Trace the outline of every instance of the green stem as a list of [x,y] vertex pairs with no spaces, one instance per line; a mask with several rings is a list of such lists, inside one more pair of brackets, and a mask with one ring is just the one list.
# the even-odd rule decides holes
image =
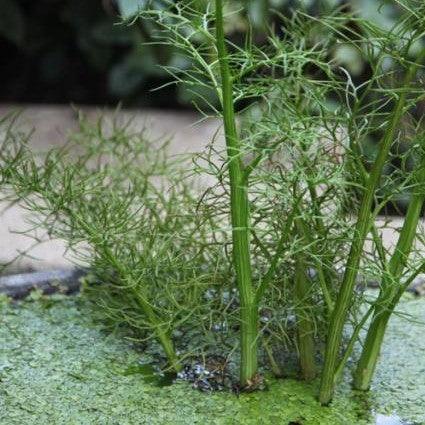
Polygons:
[[272,371],[274,376],[278,378],[282,378],[284,376],[282,370],[276,360],[273,353],[273,350],[266,339],[263,339],[263,345],[267,355]]
[[[354,388],[361,390],[368,390],[374,373],[381,349],[387,325],[391,315],[404,291],[404,286],[399,283],[406,265],[406,262],[411,251],[425,197],[424,193],[418,193],[412,197],[396,247],[389,264],[388,276],[384,276],[383,279],[380,293],[376,302],[373,316],[365,341],[363,348],[354,376]],[[422,183],[425,179],[425,156],[421,160],[419,174],[417,179],[418,183]]]
[[336,369],[335,377],[336,382],[341,376],[345,366],[349,359],[354,349],[355,343],[357,342],[359,335],[365,324],[373,312],[373,306],[371,306],[361,320],[356,326],[353,330],[351,337],[347,345],[347,347],[341,360]]
[[252,277],[250,250],[249,207],[247,183],[244,177],[245,172],[241,159],[241,149],[236,127],[233,96],[233,84],[228,59],[228,55],[225,42],[223,8],[222,0],[215,0],[215,6],[217,49],[220,68],[222,91],[222,105],[225,135],[229,168],[230,190],[230,195],[233,247],[233,259],[240,299],[241,339],[241,352],[240,383],[242,387],[249,387],[253,381],[257,372],[258,318],[258,304],[256,303]]
[[[299,356],[301,374],[304,380],[309,381],[314,379],[316,375],[315,354],[315,347],[313,335],[314,333],[314,327],[309,315],[309,311],[311,307],[311,289],[309,286],[306,274],[306,263],[303,254],[299,253],[296,258],[295,263],[295,304],[297,307],[297,333]],[[298,217],[295,221],[297,234],[303,235],[303,227],[300,223],[300,219]]]
[[[315,264],[318,279],[327,308],[327,314],[330,315],[334,306],[331,289],[332,277],[328,270],[327,265],[332,263],[329,258],[324,258],[317,260],[320,256],[318,250],[317,244],[314,244]],[[308,190],[311,200],[311,207],[315,217],[314,221],[316,228],[316,232],[320,235],[326,235],[327,231],[324,224],[323,217],[318,199],[316,188],[308,178],[307,183]],[[308,149],[306,145],[302,144],[303,151],[305,159],[303,162],[304,167],[309,168]],[[306,237],[309,242],[311,242],[310,233],[306,230],[304,225],[304,237]]]
[[[327,314],[330,315],[334,307],[334,303],[332,297],[330,289],[331,278],[327,272],[326,274],[323,266],[323,262],[319,258],[320,255],[317,251],[317,242],[313,242],[310,235],[311,231],[309,232],[303,222],[300,219],[297,223],[303,233],[302,234],[308,244],[312,246],[314,256],[313,261],[316,269],[318,280],[327,309]],[[326,234],[324,227],[318,232],[323,235]]]
[[178,356],[176,353],[173,342],[168,332],[164,330],[160,322],[151,305],[139,294],[137,294],[137,300],[142,309],[146,315],[150,323],[154,329],[156,336],[162,347],[166,355],[168,363],[171,369],[175,372],[179,372],[183,369]]
[[[164,351],[169,365],[174,372],[178,372],[182,370],[182,366],[179,357],[176,353],[172,339],[169,331],[163,329],[163,326],[158,316],[155,312],[152,306],[142,294],[139,289],[134,290],[134,295],[141,309],[146,316],[148,321]],[[102,247],[102,253],[107,259],[110,264],[114,266],[114,267],[123,280],[128,274],[125,269],[107,245],[100,243],[95,244]],[[96,241],[100,236],[90,228],[85,221],[81,219],[77,215],[73,214],[71,210],[67,210],[67,214],[72,215],[74,218],[85,231],[90,238]]]
[[296,199],[295,207],[288,217],[284,227],[282,230],[281,235],[277,244],[276,252],[274,254],[270,259],[270,265],[268,270],[262,278],[260,283],[257,288],[255,297],[257,305],[264,295],[267,288],[275,275],[280,258],[281,259],[283,251],[288,240],[295,216],[298,211],[298,204],[302,198],[301,196]]
[[365,241],[371,225],[371,209],[376,189],[380,180],[383,168],[387,160],[394,137],[404,111],[408,87],[417,70],[418,64],[414,63],[408,70],[402,88],[389,123],[380,144],[380,149],[366,183],[349,254],[343,279],[331,317],[325,353],[325,362],[323,371],[319,396],[319,401],[323,404],[328,404],[332,399],[335,383],[335,375],[342,338],[343,329],[349,309],[352,303],[353,292],[356,280]]

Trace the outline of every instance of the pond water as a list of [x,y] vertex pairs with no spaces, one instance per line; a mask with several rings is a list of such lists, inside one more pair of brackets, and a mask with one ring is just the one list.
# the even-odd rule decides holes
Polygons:
[[170,386],[171,377],[158,375],[153,367],[140,363],[140,354],[119,336],[105,333],[100,325],[95,325],[90,318],[90,307],[79,297],[54,297],[48,299],[30,300],[14,305],[1,303],[0,346],[0,421],[1,425],[60,424],[117,424],[121,425],[142,424],[235,424],[373,425],[425,424],[425,355],[424,325],[419,322],[425,322],[425,299],[410,299],[403,302],[400,310],[411,315],[409,321],[398,315],[392,321],[372,391],[368,395],[354,393],[350,389],[348,381],[341,386],[331,407],[321,408],[315,398],[318,383],[308,384],[291,380],[269,380],[269,391],[237,396],[226,392],[206,394],[192,389],[188,383],[181,382]]
[[387,415],[377,414],[376,417],[376,425],[402,425],[406,424],[399,416],[395,415]]

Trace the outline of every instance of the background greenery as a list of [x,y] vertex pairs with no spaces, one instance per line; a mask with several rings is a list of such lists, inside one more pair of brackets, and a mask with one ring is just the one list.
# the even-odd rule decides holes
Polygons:
[[[170,86],[152,95],[150,90],[169,81],[170,77],[158,64],[186,68],[191,65],[172,48],[165,46],[149,46],[142,43],[152,41],[152,23],[140,22],[133,26],[119,25],[119,14],[129,17],[149,0],[39,0],[35,2],[28,0],[0,0],[0,52],[2,56],[0,75],[2,83],[0,90],[0,101],[15,102],[80,103],[93,104],[122,102],[127,106],[190,107],[194,96],[183,87]],[[276,14],[269,12],[274,9],[287,15],[291,8],[302,8],[312,14],[319,14],[337,6],[359,10],[380,25],[389,26],[400,14],[395,2],[383,2],[379,0],[240,0],[231,2],[234,11],[227,26],[228,35],[235,43],[242,43],[249,28],[247,17],[253,25],[253,37],[260,43],[266,35],[265,28],[269,25],[278,25]],[[330,54],[360,79],[367,74],[368,66],[362,62],[354,49],[340,45]],[[195,0],[200,7],[205,6],[209,0]],[[163,7],[163,0],[154,0],[155,7]]]
[[[153,39],[152,35],[157,30],[152,23],[138,20],[135,25],[120,24],[120,15],[130,19],[139,7],[143,7],[150,1],[157,8],[164,7],[164,2],[173,0],[50,0],[0,0],[0,76],[2,83],[0,87],[0,102],[21,103],[50,103],[105,104],[114,105],[119,102],[132,107],[193,108],[196,93],[183,84],[168,84],[174,79],[160,65],[185,71],[192,64],[175,49],[169,46],[148,45]],[[367,17],[380,27],[391,28],[403,13],[395,0],[231,0],[232,14],[227,19],[227,35],[234,43],[241,44],[251,28],[254,39],[260,46],[267,35],[267,27],[279,28],[278,14],[289,16],[291,8],[303,9],[311,15],[325,14],[339,7]],[[363,83],[371,74],[371,68],[353,47],[347,44],[338,44],[329,54],[329,60],[333,59],[350,72],[355,84]],[[388,207],[393,212],[405,211],[410,198],[409,192],[399,193],[397,205]],[[390,174],[403,162],[410,168],[413,160],[403,161],[397,153],[384,173]],[[373,157],[376,151],[377,135],[365,144],[366,155]],[[200,7],[205,7],[211,0],[187,0]],[[207,93],[200,93],[208,102],[214,103],[214,97]],[[401,143],[398,154],[407,151],[408,147]],[[165,87],[158,91],[151,91],[160,86]]]

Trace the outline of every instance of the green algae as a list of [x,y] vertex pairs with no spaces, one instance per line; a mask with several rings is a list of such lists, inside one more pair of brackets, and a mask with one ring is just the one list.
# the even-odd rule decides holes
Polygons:
[[395,412],[406,421],[416,424],[425,424],[425,297],[407,300],[400,304],[399,311],[400,315],[394,316],[390,322],[377,371],[372,387],[370,403],[380,407],[380,412],[387,413]]
[[[421,404],[425,390],[423,375],[425,368],[423,353],[425,349],[421,325],[405,321],[397,317],[393,320],[383,355],[384,361],[380,366],[371,397],[358,396],[350,391],[348,384],[341,389],[331,407],[321,408],[315,398],[318,383],[308,384],[292,380],[270,380],[267,391],[238,396],[226,393],[205,394],[192,389],[189,384],[181,382],[173,385],[158,385],[154,378],[154,369],[147,365],[140,364],[141,353],[117,335],[105,333],[101,325],[92,323],[89,304],[80,297],[51,297],[47,299],[34,299],[16,304],[2,304],[0,335],[0,419],[1,425],[26,424],[183,424],[276,424],[347,425],[375,423],[374,412],[390,413],[396,411],[402,417],[418,423],[425,423]],[[403,308],[425,322],[424,300],[404,302]]]

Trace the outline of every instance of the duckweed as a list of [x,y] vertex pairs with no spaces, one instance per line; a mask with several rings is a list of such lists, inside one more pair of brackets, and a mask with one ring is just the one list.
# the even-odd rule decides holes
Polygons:
[[[61,424],[117,424],[121,425],[142,424],[224,424],[283,424],[334,425],[375,424],[377,416],[397,414],[401,417],[418,424],[425,424],[425,414],[421,405],[425,392],[423,376],[425,369],[425,340],[422,336],[421,324],[394,317],[383,353],[384,359],[379,369],[372,393],[367,399],[350,391],[348,384],[342,386],[330,408],[322,408],[316,400],[318,383],[307,384],[292,380],[269,380],[269,390],[238,396],[224,392],[207,394],[194,390],[188,383],[178,382],[172,385],[160,385],[152,378],[154,370],[140,364],[142,353],[119,335],[105,333],[102,325],[92,321],[88,302],[77,296],[70,297],[57,296],[48,298],[32,299],[18,303],[2,303],[0,334],[0,408],[2,425]],[[418,321],[425,320],[425,299],[405,301],[403,305]]]

